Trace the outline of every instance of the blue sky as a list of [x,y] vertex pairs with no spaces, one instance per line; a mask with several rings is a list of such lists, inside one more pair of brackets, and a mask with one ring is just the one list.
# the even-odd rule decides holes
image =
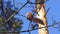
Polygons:
[[[48,13],[46,17],[47,17],[47,18],[48,25],[51,25],[53,23],[52,18],[53,15],[53,19],[57,21],[58,23],[60,20],[59,16],[60,18],[60,0],[50,0],[47,2],[45,2],[45,6],[46,10],[50,7],[51,8]],[[27,30],[28,29],[29,21],[24,17],[17,15],[15,17],[23,20],[23,26],[22,30]],[[30,11],[34,9],[34,7],[33,8],[29,7],[25,7],[19,11],[19,14],[21,14],[25,16],[26,16],[27,11],[28,12],[32,12]],[[49,27],[48,30],[49,30],[49,34],[60,34],[60,33],[59,29],[51,27]],[[19,8],[20,7],[26,2],[26,1],[27,0],[16,0],[14,1],[18,3],[14,3],[17,5],[15,6]],[[38,31],[36,30],[32,31],[31,30],[31,34],[38,34]],[[20,33],[23,34],[28,34],[28,32],[24,33]],[[30,4],[25,5],[27,6],[31,5]],[[33,2],[34,2],[34,0],[30,0]],[[22,5],[20,4],[21,2],[22,4]],[[32,5],[33,6],[35,5]]]
[[[52,24],[52,17],[53,15],[53,19],[57,21],[58,23],[60,20],[59,16],[60,18],[60,1],[59,3],[60,0],[49,0],[46,4],[46,9],[47,7],[51,7],[51,8],[48,13],[47,16],[48,25]],[[49,29],[49,34],[60,34],[60,31],[56,28],[51,27],[47,28]]]

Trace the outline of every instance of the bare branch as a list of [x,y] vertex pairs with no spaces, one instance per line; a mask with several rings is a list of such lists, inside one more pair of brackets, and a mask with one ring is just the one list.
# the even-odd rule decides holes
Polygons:
[[26,18],[27,17],[21,14],[16,14],[18,15]]
[[28,28],[28,33],[31,34],[29,30],[31,23],[30,21]]
[[28,4],[28,2],[27,2],[23,5],[21,5],[23,6],[16,11],[19,12],[24,6]]
[[51,8],[48,8],[45,15],[46,16],[50,9]]

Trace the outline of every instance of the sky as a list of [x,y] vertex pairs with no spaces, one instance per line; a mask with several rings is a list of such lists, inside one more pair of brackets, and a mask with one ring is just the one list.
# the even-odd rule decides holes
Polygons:
[[[45,2],[45,9],[47,10],[49,7],[50,9],[46,16],[47,18],[48,25],[51,25],[53,23],[52,18],[53,15],[53,19],[57,21],[58,23],[60,20],[59,16],[60,18],[60,0],[50,0],[47,2]],[[23,20],[23,25],[22,30],[27,30],[28,28],[29,22],[31,21],[29,21],[24,17],[17,15],[15,15],[15,17]],[[23,7],[19,12],[18,14],[22,14],[22,15],[26,16],[27,11],[28,12],[32,12],[33,9],[34,11],[34,7],[33,8],[31,7]],[[56,28],[50,27],[48,28],[49,34],[60,34],[59,28]],[[16,4],[15,2],[15,6],[19,8],[25,3],[26,3],[26,0],[15,0]],[[38,34],[38,30],[33,30],[35,31],[31,31],[31,34]],[[36,6],[34,5],[28,4],[25,6],[31,6],[29,5],[34,6]],[[20,34],[30,34],[27,32],[23,33]],[[33,0],[29,0],[33,2],[35,1]]]

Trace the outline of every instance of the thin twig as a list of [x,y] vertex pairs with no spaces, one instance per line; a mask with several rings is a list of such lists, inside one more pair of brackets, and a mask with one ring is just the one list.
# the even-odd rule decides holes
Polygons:
[[26,18],[27,17],[21,14],[16,14],[18,15]]
[[28,28],[28,33],[31,34],[29,30],[31,23],[30,21]]
[[46,16],[50,9],[51,8],[48,8],[45,15]]

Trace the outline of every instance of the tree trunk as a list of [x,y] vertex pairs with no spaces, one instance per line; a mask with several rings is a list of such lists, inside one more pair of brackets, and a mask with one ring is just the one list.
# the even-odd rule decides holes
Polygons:
[[[36,12],[39,13],[35,16],[38,18],[42,20],[43,20],[44,25],[40,24],[38,24],[38,28],[47,26],[47,23],[45,14],[46,14],[44,6],[44,0],[35,0],[37,1],[35,2],[40,4],[36,4]],[[48,34],[48,30],[47,27],[45,28],[38,29],[38,34]],[[39,14],[39,15],[38,16],[38,14]]]

